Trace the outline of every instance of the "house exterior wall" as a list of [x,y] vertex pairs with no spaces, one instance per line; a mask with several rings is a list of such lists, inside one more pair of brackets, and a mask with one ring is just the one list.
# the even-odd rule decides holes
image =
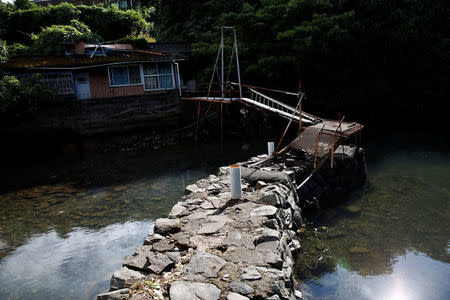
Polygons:
[[[146,91],[143,84],[127,86],[111,86],[109,80],[108,67],[102,67],[89,70],[89,80],[91,92],[91,98],[94,99],[107,98],[132,96],[157,94],[165,90],[160,90]],[[175,67],[173,69],[174,89],[170,89],[173,91],[178,89],[178,80]]]
[[89,72],[89,78],[91,89],[91,98],[94,99],[100,98],[121,97],[139,95],[145,94],[143,85],[126,86],[116,87],[111,87],[109,82],[108,71],[107,66],[106,67],[93,69]]

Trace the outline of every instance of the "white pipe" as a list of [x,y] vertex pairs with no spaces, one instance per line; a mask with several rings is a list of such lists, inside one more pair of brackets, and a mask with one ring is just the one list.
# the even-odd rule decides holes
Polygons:
[[274,142],[268,142],[267,144],[268,150],[268,154],[269,156],[272,155],[272,154],[274,150]]
[[230,169],[230,173],[231,193],[231,199],[240,199],[242,195],[241,176],[241,170],[239,165],[231,165],[229,171]]

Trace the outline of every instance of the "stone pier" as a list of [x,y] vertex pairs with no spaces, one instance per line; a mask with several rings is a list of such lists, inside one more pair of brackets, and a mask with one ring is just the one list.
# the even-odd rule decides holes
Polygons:
[[114,273],[111,280],[110,291],[99,295],[96,299],[135,299],[208,300],[222,299],[235,300],[246,299],[287,300],[302,299],[302,293],[297,284],[293,272],[295,258],[301,248],[302,209],[320,206],[327,201],[333,201],[334,195],[347,192],[364,182],[366,177],[363,150],[343,147],[336,151],[333,169],[327,165],[297,192],[297,186],[312,172],[312,158],[302,153],[285,155],[254,167],[250,165],[265,159],[265,154],[241,163],[244,196],[238,200],[230,200],[230,180],[227,167],[220,168],[218,173],[186,187],[186,194],[172,209],[168,217],[155,220],[154,232],[145,239],[144,245],[137,247],[135,252],[125,258],[122,268]]

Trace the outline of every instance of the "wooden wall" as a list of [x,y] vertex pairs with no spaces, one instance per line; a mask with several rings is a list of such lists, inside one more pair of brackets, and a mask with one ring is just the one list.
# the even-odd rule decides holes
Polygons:
[[99,98],[122,97],[128,96],[141,95],[145,94],[143,85],[130,86],[118,87],[111,87],[109,83],[108,72],[107,67],[103,67],[101,68],[97,68],[89,71],[89,78],[91,94],[91,98],[95,99]]

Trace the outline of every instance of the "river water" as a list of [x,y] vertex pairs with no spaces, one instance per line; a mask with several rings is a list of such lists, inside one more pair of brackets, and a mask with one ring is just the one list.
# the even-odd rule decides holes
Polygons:
[[[100,292],[107,290],[112,273],[120,267],[125,256],[133,252],[151,230],[155,219],[166,215],[184,192],[185,185],[216,171],[219,166],[243,160],[266,151],[264,141],[245,144],[238,140],[230,140],[222,145],[210,144],[199,146],[177,146],[147,153],[81,154],[74,153],[39,161],[11,161],[1,169],[0,199],[0,294],[2,299],[92,299]],[[321,215],[311,215],[302,240],[303,254],[297,263],[296,276],[303,284],[305,293],[319,299],[450,299],[449,281],[450,277],[450,162],[449,151],[439,146],[414,146],[394,137],[389,142],[372,139],[367,145],[367,159],[370,184],[359,191],[355,191],[346,203],[324,210]]]

